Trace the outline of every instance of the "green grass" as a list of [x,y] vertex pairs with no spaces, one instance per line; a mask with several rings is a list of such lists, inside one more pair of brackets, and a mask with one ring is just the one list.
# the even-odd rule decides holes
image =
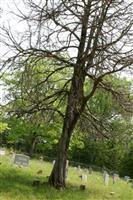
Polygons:
[[[81,183],[78,173],[74,168],[69,167],[69,173],[67,181],[67,188],[64,190],[58,190],[51,188],[46,184],[42,184],[41,186],[37,187],[32,187],[32,182],[38,177],[42,183],[47,181],[47,177],[50,173],[52,166],[49,162],[43,162],[36,160],[31,160],[29,168],[20,168],[12,165],[12,156],[4,156],[0,158],[1,162],[0,169],[0,200],[133,200],[133,189],[130,184],[128,184],[122,180],[118,180],[115,184],[113,184],[111,178],[108,186],[104,186],[103,181],[102,175],[100,173],[96,173],[88,174],[88,178],[87,189],[84,191],[80,191],[79,187]],[[37,177],[37,170],[43,170],[43,174]],[[113,195],[109,194],[114,191]]]

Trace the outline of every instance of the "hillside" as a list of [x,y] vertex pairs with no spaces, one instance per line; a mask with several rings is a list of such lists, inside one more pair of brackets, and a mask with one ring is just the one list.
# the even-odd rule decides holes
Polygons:
[[[82,172],[80,172],[76,169],[71,167],[69,169],[67,181],[67,186],[66,190],[58,190],[51,188],[45,183],[47,180],[51,170],[52,164],[44,161],[36,160],[30,160],[30,166],[26,168],[14,166],[12,163],[12,154],[7,156],[1,156],[0,159],[0,200],[71,200],[69,199],[76,200],[108,200],[106,199],[113,200],[133,200],[133,189],[131,184],[124,181],[120,179],[114,184],[112,182],[112,178],[111,178],[108,186],[104,186],[102,174],[96,172],[92,172],[92,174],[88,174],[87,188],[85,191],[81,191],[79,187],[81,182],[80,176]],[[32,182],[37,179],[42,183],[38,186],[32,186]],[[36,173],[40,171],[39,175]]]

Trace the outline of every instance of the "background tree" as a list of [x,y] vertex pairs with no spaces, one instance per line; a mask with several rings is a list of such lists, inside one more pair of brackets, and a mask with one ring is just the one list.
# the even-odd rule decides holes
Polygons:
[[[121,163],[121,159],[127,150],[127,145],[129,146],[131,144],[133,131],[132,116],[130,113],[125,113],[121,107],[121,104],[119,105],[114,96],[109,93],[105,93],[101,90],[97,90],[97,91],[93,97],[88,103],[85,112],[81,116],[77,126],[76,131],[72,139],[72,142],[70,146],[70,154],[75,161],[89,165],[103,167],[103,166],[113,171],[119,171]],[[125,87],[125,93],[128,93],[130,82],[123,79],[115,79],[113,82],[116,88],[122,81],[123,87]],[[114,80],[114,76],[113,79]]]
[[132,163],[133,165],[133,145],[131,142],[129,145],[129,149],[128,147],[124,155],[123,156],[122,161],[121,159],[120,174],[122,176],[126,176],[124,175],[129,176],[132,178],[133,178]]
[[[56,64],[54,69],[52,71],[48,70],[44,67],[45,73],[47,73],[47,78],[44,78],[43,84],[60,70],[61,74],[64,69],[72,68],[70,75],[70,81],[65,82],[61,89],[44,98],[41,102],[46,102],[48,98],[53,100],[57,95],[64,93],[64,87],[68,87],[66,108],[64,114],[61,139],[59,140],[57,158],[49,179],[50,184],[56,187],[65,187],[65,169],[68,149],[72,133],[81,115],[85,110],[87,103],[93,96],[99,87],[107,91],[109,91],[116,96],[120,93],[121,97],[124,95],[121,91],[115,91],[111,83],[105,77],[117,72],[131,68],[133,63],[132,56],[132,25],[133,21],[132,10],[132,3],[119,0],[101,0],[97,1],[93,0],[67,1],[48,1],[36,3],[34,0],[27,0],[23,3],[28,9],[23,12],[16,6],[18,11],[16,15],[27,23],[27,28],[25,32],[16,35],[9,29],[5,27],[2,28],[2,42],[13,50],[14,55],[4,62],[4,66],[8,67],[13,66],[21,68],[23,64],[29,66],[29,62],[33,64],[45,58],[49,58]],[[128,111],[131,105],[125,101],[124,106]],[[87,92],[84,87],[88,82],[90,86]],[[121,101],[124,98],[116,98]],[[129,96],[125,95],[124,100]],[[120,105],[124,105],[122,101]]]

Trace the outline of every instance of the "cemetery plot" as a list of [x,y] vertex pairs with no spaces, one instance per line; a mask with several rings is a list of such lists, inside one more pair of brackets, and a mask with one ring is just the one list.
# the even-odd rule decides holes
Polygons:
[[30,157],[22,154],[15,154],[14,163],[15,165],[27,167],[29,166],[29,161]]

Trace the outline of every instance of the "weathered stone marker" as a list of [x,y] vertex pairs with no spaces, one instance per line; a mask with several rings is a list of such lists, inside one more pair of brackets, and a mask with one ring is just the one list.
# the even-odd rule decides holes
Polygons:
[[104,184],[107,185],[109,184],[109,175],[105,170],[103,174]]
[[89,174],[92,174],[92,170],[93,171],[91,166],[90,168],[89,166]]
[[79,173],[82,173],[82,170],[80,165],[79,164],[77,168]]
[[55,164],[55,160],[53,160],[52,163],[53,167]]
[[117,174],[113,174],[113,184],[117,182],[116,181],[119,179],[119,175]]
[[131,178],[128,176],[124,176],[124,179],[127,183],[130,182]]
[[86,174],[82,174],[80,177],[81,179],[81,183],[80,188],[81,190],[85,190],[86,189],[87,179],[87,175]]
[[0,156],[4,156],[5,154],[5,150],[0,150]]
[[14,164],[20,166],[28,167],[29,165],[29,161],[30,157],[22,154],[15,154],[14,160]]

